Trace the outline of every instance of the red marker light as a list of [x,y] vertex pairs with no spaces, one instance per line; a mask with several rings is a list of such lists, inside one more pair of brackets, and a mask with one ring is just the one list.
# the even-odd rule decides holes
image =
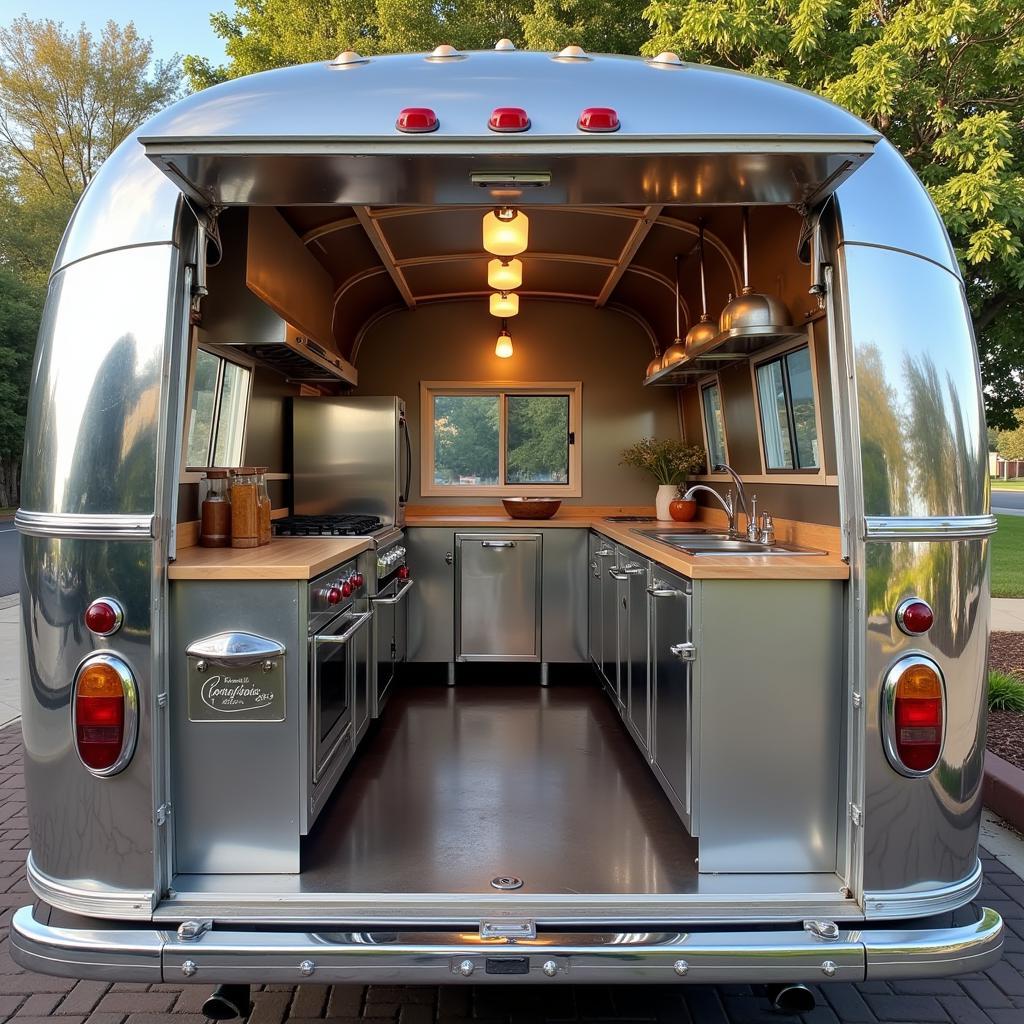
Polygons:
[[439,121],[433,109],[422,107],[409,107],[401,110],[396,121],[396,129],[405,133],[428,133],[436,130],[439,125]]
[[579,118],[577,124],[578,129],[585,132],[600,133],[616,132],[621,125],[616,111],[609,107],[592,107],[584,109]]
[[507,133],[523,132],[529,129],[531,123],[526,111],[522,108],[514,107],[500,107],[493,110],[489,119],[488,126],[492,131]]
[[99,636],[109,636],[116,632],[120,627],[123,621],[123,610],[118,602],[110,598],[101,598],[93,601],[84,612],[84,621],[87,629]]
[[934,622],[934,612],[927,602],[917,598],[909,598],[900,603],[897,608],[895,616],[897,624],[902,632],[914,636],[926,633],[932,626]]

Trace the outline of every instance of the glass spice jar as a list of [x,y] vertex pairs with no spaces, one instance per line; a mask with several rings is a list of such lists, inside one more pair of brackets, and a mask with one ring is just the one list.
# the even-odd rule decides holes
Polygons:
[[232,532],[231,507],[228,490],[229,469],[207,469],[204,476],[204,496],[201,503],[200,545],[206,547],[224,547],[230,545]]
[[271,514],[271,501],[268,490],[266,474],[269,467],[256,467],[257,481],[257,490],[259,505],[259,545],[270,544],[272,537]]
[[253,467],[239,467],[233,471],[230,493],[231,499],[231,547],[246,548],[260,546],[260,504],[257,473]]

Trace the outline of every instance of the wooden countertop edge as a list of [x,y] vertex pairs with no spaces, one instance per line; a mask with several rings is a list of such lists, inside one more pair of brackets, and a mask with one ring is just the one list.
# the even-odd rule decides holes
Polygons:
[[213,548],[191,547],[179,551],[177,559],[168,565],[168,579],[175,580],[307,580],[371,548],[371,543],[368,539],[329,538],[276,538],[268,545],[256,548]]

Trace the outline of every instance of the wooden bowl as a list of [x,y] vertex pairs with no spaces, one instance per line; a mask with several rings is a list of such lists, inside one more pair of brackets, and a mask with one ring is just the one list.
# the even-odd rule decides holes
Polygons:
[[521,498],[503,498],[502,502],[508,515],[515,519],[548,519],[554,516],[561,504],[561,499],[534,498],[523,497]]

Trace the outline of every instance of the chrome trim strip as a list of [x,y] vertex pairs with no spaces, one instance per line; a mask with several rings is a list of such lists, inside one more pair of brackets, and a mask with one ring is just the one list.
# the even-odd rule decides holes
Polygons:
[[153,515],[51,513],[26,511],[20,508],[15,515],[15,526],[19,533],[30,536],[77,538],[88,539],[114,539],[135,538],[154,539],[157,534],[158,517]]
[[869,540],[912,540],[939,541],[951,539],[965,539],[989,536],[997,530],[998,524],[994,514],[940,517],[902,517],[864,516],[864,539]]
[[[858,929],[840,929],[835,940],[823,940],[798,927],[780,931],[680,933],[542,933],[538,938],[499,943],[472,934],[447,932],[313,932],[207,931],[197,938],[180,939],[173,930],[78,929],[42,924],[34,918],[31,906],[16,910],[11,929],[11,955],[17,964],[37,972],[103,980],[126,977],[208,984],[221,982],[326,983],[405,983],[415,978],[418,983],[580,983],[676,981],[680,983],[850,981],[871,977],[927,977],[984,969],[1001,955],[1003,924],[997,912],[983,908],[978,919],[961,927],[909,929],[865,933]],[[486,972],[487,960],[513,958],[527,961],[524,975]]]
[[977,897],[982,887],[983,869],[979,859],[973,871],[962,879],[944,886],[921,891],[914,890],[906,891],[884,890],[866,891],[864,895],[865,918],[873,920],[908,918],[944,913],[957,909]]
[[94,917],[111,918],[125,920],[151,920],[156,894],[152,891],[114,890],[94,882],[88,887],[58,880],[48,875],[39,868],[30,852],[27,859],[27,878],[32,891],[42,900],[51,906],[71,913]]

